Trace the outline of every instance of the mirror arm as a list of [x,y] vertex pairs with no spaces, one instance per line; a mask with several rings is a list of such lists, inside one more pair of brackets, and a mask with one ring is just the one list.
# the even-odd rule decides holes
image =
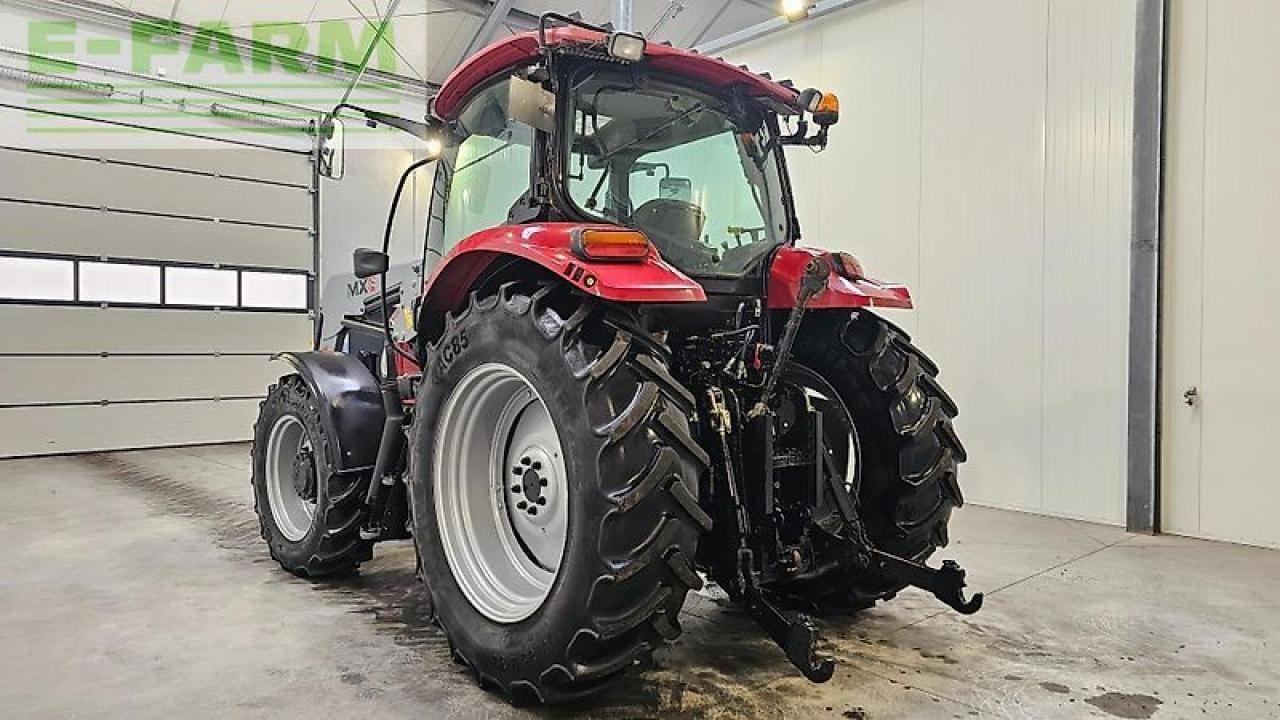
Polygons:
[[[385,257],[388,253],[397,209],[406,184],[412,174],[421,167],[435,161],[435,158],[426,158],[412,163],[402,174],[397,184],[388,215],[381,247],[381,251]],[[386,341],[396,354],[416,365],[420,364],[419,359],[402,349],[395,341],[391,329],[389,313],[389,303],[386,285],[387,274],[385,270],[379,275],[380,299],[382,312],[383,330]],[[394,376],[394,366],[388,369],[390,374]]]
[[808,123],[802,120],[797,123],[797,130],[790,135],[778,136],[770,139],[766,149],[766,154],[778,145],[787,146],[796,146],[815,147],[821,150],[827,146],[829,125],[820,123],[817,133],[808,136]]
[[437,136],[443,129],[443,124],[438,122],[420,122],[347,103],[341,103],[329,114],[333,117],[337,117],[341,110],[348,109],[362,115],[369,121],[386,125],[406,132],[421,140],[425,141]]

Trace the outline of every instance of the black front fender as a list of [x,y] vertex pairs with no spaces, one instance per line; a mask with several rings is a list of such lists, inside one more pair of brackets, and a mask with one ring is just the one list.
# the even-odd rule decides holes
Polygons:
[[304,380],[320,403],[319,412],[326,434],[336,443],[337,469],[346,470],[372,467],[376,459],[385,416],[378,382],[363,364],[349,355],[332,351],[283,352],[272,358],[288,362]]

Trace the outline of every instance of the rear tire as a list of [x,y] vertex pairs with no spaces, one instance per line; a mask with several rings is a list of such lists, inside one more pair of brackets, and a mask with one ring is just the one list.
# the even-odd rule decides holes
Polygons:
[[[951,424],[959,409],[937,382],[938,367],[910,342],[910,338],[897,327],[870,312],[858,311],[846,318],[814,312],[800,334],[795,350],[795,359],[820,373],[838,392],[853,418],[859,441],[859,507],[869,538],[881,550],[921,562],[949,542],[948,525],[952,509],[964,504],[957,478],[957,467],[967,455]],[[809,594],[809,601],[851,609],[867,608],[877,600],[888,599],[906,585],[883,576],[850,568],[837,582]]]
[[[693,396],[670,376],[652,338],[616,311],[551,284],[524,293],[509,283],[493,296],[472,298],[467,310],[448,319],[442,338],[429,350],[411,434],[412,458],[410,493],[417,548],[438,621],[450,643],[455,660],[470,668],[478,682],[520,703],[563,702],[596,693],[681,631],[677,617],[688,590],[702,586],[692,566],[698,536],[711,522],[697,503],[699,477],[708,459],[688,432]],[[558,438],[534,456],[551,456],[560,447],[565,477],[553,479],[552,490],[561,482],[566,520],[562,552],[550,580],[543,579],[541,598],[510,603],[470,573],[477,564],[461,561],[455,528],[442,525],[459,504],[436,493],[461,486],[446,480],[458,474],[455,453],[474,458],[471,482],[489,488],[486,498],[469,493],[469,504],[490,504],[497,521],[471,514],[472,541],[491,544],[506,518],[518,513],[504,493],[513,479],[500,477],[526,460],[514,439],[495,437],[480,412],[459,425],[451,399],[456,394],[473,407],[488,396],[470,389],[488,375],[523,382],[532,395],[513,395],[507,404],[542,404]],[[523,562],[509,541],[485,568],[523,588],[501,561]],[[483,439],[493,436],[490,454],[458,440],[462,425]],[[534,560],[537,539],[517,546]],[[554,495],[544,512],[559,512]],[[487,393],[508,392],[495,383]]]
[[368,485],[367,473],[358,475],[335,473],[337,445],[325,432],[314,395],[300,375],[288,375],[272,386],[261,404],[251,452],[253,469],[252,484],[262,537],[267,543],[270,554],[284,569],[304,577],[318,577],[350,572],[372,556],[372,544],[359,536],[364,496]]

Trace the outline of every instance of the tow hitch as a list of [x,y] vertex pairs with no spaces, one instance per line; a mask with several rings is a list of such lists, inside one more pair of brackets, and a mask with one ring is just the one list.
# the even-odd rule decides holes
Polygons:
[[879,572],[930,592],[942,602],[958,612],[967,615],[977,612],[982,606],[984,597],[982,593],[975,594],[967,601],[964,596],[965,572],[954,560],[944,560],[940,569],[936,569],[874,549],[870,552],[876,568]]

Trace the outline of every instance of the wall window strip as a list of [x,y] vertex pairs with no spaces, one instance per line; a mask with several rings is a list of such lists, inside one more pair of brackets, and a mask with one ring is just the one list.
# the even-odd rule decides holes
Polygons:
[[100,257],[88,257],[8,251],[0,251],[0,304],[39,304],[200,309],[213,309],[304,312],[312,309],[310,272],[303,270]]

